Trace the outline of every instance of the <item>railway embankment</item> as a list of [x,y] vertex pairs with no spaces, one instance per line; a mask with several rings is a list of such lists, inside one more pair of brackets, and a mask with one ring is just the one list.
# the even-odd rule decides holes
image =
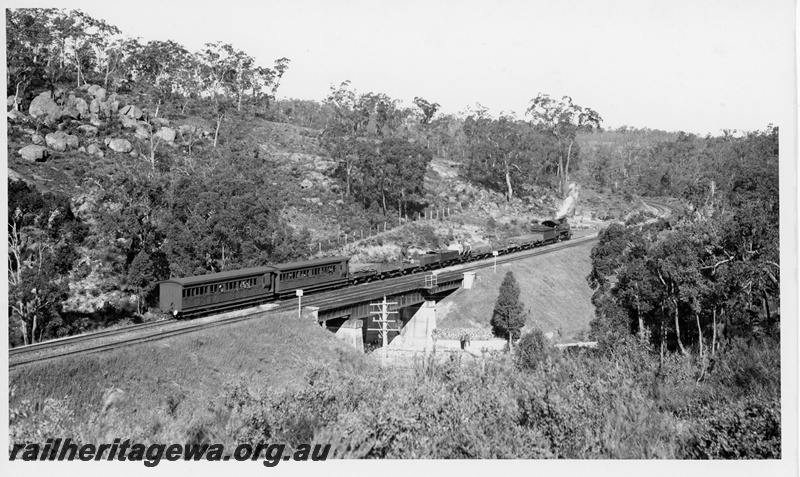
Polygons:
[[251,320],[156,341],[94,354],[65,357],[61,359],[28,365],[10,370],[9,376],[12,437],[17,438],[15,432],[46,426],[59,436],[91,438],[111,429],[114,435],[124,435],[154,442],[178,442],[191,432],[192,426],[214,427],[213,423],[222,418],[219,407],[226,393],[237,386],[253,389],[283,390],[304,385],[306,372],[320,364],[355,370],[366,365],[367,358],[336,339],[328,332],[309,320],[298,320],[296,311],[266,315],[263,319]]
[[471,289],[461,288],[437,304],[436,311],[437,328],[442,336],[456,335],[463,331],[469,331],[475,337],[491,337],[490,321],[501,283],[507,271],[513,271],[521,290],[520,299],[524,304],[528,317],[524,331],[538,327],[557,342],[575,340],[588,331],[590,322],[594,316],[594,308],[591,302],[592,291],[585,278],[591,271],[590,253],[596,242],[592,241],[582,245],[509,263],[499,264],[496,273],[493,267],[484,268],[476,272],[475,280]]

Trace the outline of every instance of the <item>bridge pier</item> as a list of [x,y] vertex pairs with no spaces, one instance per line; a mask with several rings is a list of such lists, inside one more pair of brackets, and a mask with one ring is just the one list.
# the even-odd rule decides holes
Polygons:
[[362,353],[364,352],[364,329],[363,320],[355,318],[349,318],[343,323],[335,333],[335,337],[351,346]]
[[402,329],[399,335],[394,338],[388,346],[389,350],[417,351],[430,352],[433,350],[433,331],[436,327],[436,319],[435,310],[436,302],[431,300],[425,300],[413,316],[405,325]]

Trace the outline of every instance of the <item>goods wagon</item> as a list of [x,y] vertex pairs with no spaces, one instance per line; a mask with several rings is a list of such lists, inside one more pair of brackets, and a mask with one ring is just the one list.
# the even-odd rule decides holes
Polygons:
[[454,250],[434,250],[413,257],[386,263],[375,264],[356,270],[350,270],[349,257],[341,256],[215,273],[191,277],[171,279],[160,282],[159,305],[161,311],[176,316],[188,316],[253,305],[293,296],[298,288],[310,292],[330,290],[344,286],[362,283],[445,267],[459,263],[490,258],[495,251],[502,255],[568,239],[572,237],[571,228],[565,218],[543,221],[530,227],[531,233],[464,248],[460,245]]

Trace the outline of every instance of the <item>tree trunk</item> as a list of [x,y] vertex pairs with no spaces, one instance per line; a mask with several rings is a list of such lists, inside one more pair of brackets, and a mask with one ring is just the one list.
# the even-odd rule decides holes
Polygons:
[[642,340],[643,341],[645,336],[644,331],[644,324],[642,316],[640,310],[640,306],[638,296],[637,297],[637,314],[639,326],[639,334],[640,340]]
[[563,172],[562,192],[562,196],[566,197],[566,193],[568,180],[569,167],[571,155],[571,149],[574,143],[574,140],[572,140],[569,145],[568,148],[565,168]]
[[23,345],[28,345],[29,343],[27,331],[27,326],[23,318],[20,323],[23,339]]
[[217,117],[215,133],[214,138],[214,142],[213,147],[216,148],[217,146],[218,134],[220,129],[221,123],[223,117],[222,115],[218,115]]
[[680,334],[679,321],[679,308],[676,300],[675,307],[675,326],[676,338],[680,349],[682,354],[686,355],[688,354],[681,340]]
[[351,188],[351,175],[353,166],[352,163],[348,163],[346,167],[346,184],[345,197],[349,197],[350,196]]
[[660,360],[660,365],[663,365],[665,352],[666,342],[666,315],[664,311],[663,301],[661,307],[661,327]]
[[717,330],[716,325],[716,306],[713,310],[712,320],[712,341],[711,354],[712,358],[715,355],[716,341]]
[[506,163],[505,168],[505,177],[508,190],[507,201],[509,201],[512,199],[513,191],[510,179],[510,167],[508,163]]
[[698,330],[698,337],[700,356],[702,360],[704,356],[703,337],[699,313],[695,312],[697,328]]
[[31,344],[35,343],[35,336],[37,325],[37,315],[33,314],[32,324],[31,331]]

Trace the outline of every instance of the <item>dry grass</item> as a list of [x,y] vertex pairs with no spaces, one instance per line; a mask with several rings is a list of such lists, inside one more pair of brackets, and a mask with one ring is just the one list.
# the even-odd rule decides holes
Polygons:
[[590,253],[594,243],[587,244],[527,259],[510,264],[498,265],[496,274],[491,266],[477,272],[472,290],[459,289],[437,305],[437,326],[443,329],[462,328],[491,329],[490,321],[501,283],[507,271],[512,270],[521,288],[520,300],[524,303],[526,311],[530,310],[526,329],[538,327],[545,333],[553,332],[555,340],[559,340],[558,329],[561,331],[560,341],[567,341],[582,332],[588,330],[589,323],[594,316],[594,308],[591,302],[592,291],[585,280],[591,269]]
[[112,389],[116,397],[114,427],[144,439],[183,436],[191,426],[214,419],[213,408],[232,382],[244,382],[252,388],[282,390],[301,384],[306,371],[321,363],[346,367],[360,364],[365,358],[335,339],[333,335],[311,322],[299,322],[295,313],[281,313],[250,321],[100,354],[67,358],[60,361],[28,366],[10,373],[11,408],[22,407],[42,408],[50,400],[56,399],[67,405],[74,414],[75,428],[92,420],[92,416],[103,414],[108,392]]

